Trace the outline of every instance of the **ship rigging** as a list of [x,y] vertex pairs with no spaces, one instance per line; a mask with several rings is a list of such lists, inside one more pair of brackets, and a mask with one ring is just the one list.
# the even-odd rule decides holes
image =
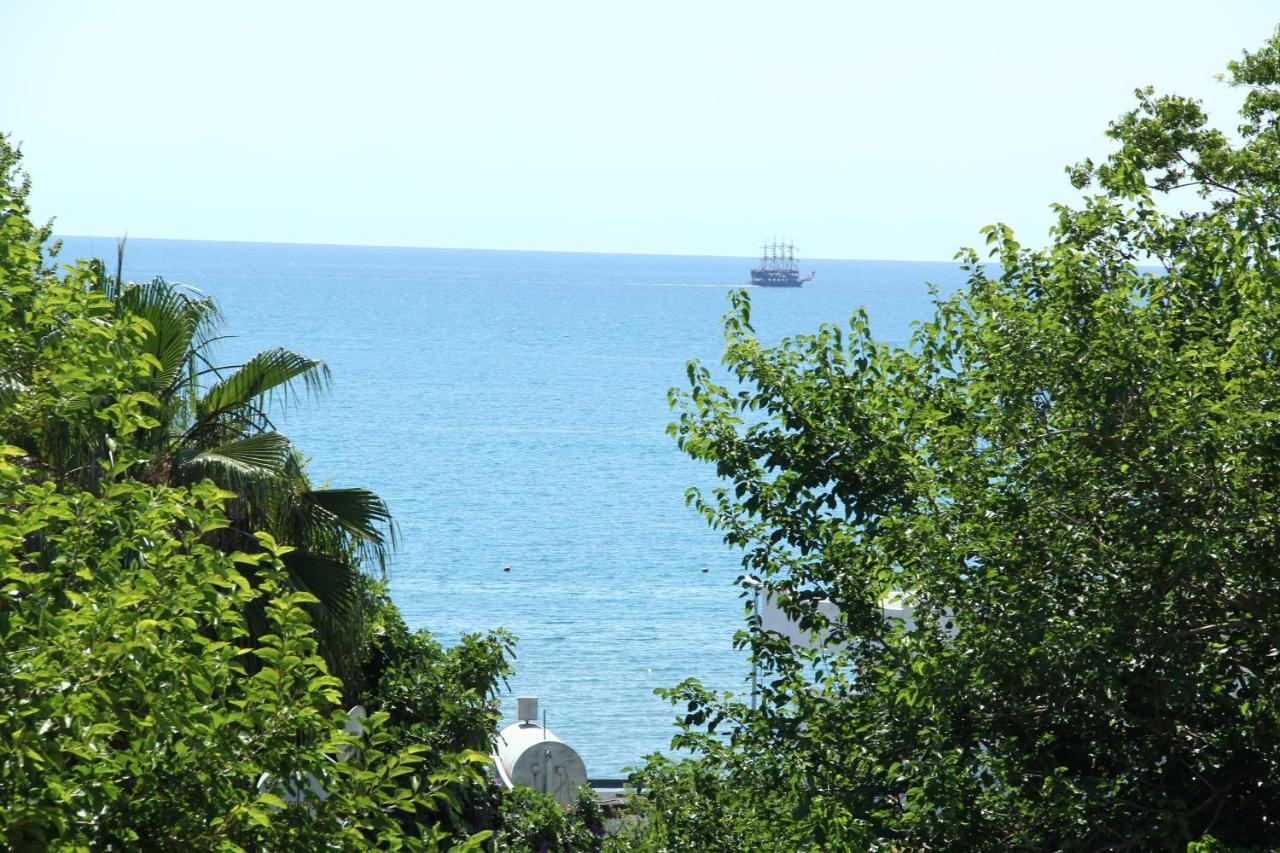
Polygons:
[[814,272],[804,277],[800,277],[795,256],[795,244],[781,243],[776,241],[763,245],[761,259],[758,266],[751,270],[751,285],[763,287],[799,287],[813,278]]

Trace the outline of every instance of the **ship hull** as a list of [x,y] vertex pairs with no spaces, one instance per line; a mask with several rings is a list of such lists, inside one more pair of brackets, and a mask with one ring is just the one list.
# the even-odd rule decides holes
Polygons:
[[801,279],[798,275],[767,271],[752,270],[751,285],[762,287],[791,288],[800,288],[809,277]]

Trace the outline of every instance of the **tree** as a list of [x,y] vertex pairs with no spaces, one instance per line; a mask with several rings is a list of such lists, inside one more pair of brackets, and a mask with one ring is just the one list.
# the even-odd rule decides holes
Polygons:
[[[313,488],[299,452],[270,420],[271,405],[286,403],[299,384],[308,392],[325,387],[329,369],[320,361],[278,348],[258,353],[241,365],[221,366],[212,359],[211,346],[217,339],[219,315],[212,299],[157,278],[147,283],[126,283],[98,260],[76,264],[73,280],[106,298],[70,305],[48,303],[51,296],[67,297],[45,256],[51,229],[32,225],[27,204],[30,181],[20,170],[20,152],[0,136],[0,177],[5,197],[5,253],[0,264],[0,289],[6,297],[5,314],[28,330],[0,358],[0,403],[13,403],[1,415],[0,436],[26,450],[55,480],[97,491],[104,461],[118,456],[122,441],[132,449],[130,476],[150,483],[189,486],[207,478],[236,496],[227,506],[230,524],[210,537],[224,551],[257,549],[256,532],[266,531],[292,548],[284,558],[290,583],[318,599],[312,607],[323,653],[351,695],[359,691],[360,570],[368,562],[384,569],[395,528],[384,500],[364,488]],[[56,406],[35,405],[35,392],[58,371],[95,369],[115,383],[95,385],[94,394],[61,399]],[[69,333],[68,324],[96,324],[96,335],[106,335],[112,323],[136,332],[97,353],[104,363],[85,364],[86,351],[70,352],[65,347],[83,344],[83,335]],[[124,398],[146,409],[146,421],[127,437],[119,433],[124,422],[102,416]],[[268,630],[264,615],[251,607],[249,620],[256,631]]]
[[[105,295],[87,286],[93,271],[83,264],[30,290],[15,276],[0,283],[0,352],[20,352],[34,330],[47,330],[36,367],[0,407],[0,423],[47,446],[32,428],[72,417],[67,435],[94,435],[93,425],[110,425],[93,491],[50,476],[50,469],[27,449],[0,443],[0,743],[0,839],[12,849],[293,849],[391,847],[434,849],[457,837],[431,821],[404,826],[395,814],[447,812],[460,783],[479,784],[482,754],[397,742],[385,711],[371,715],[362,738],[344,732],[339,680],[327,673],[306,608],[317,600],[288,583],[283,563],[291,549],[258,532],[254,551],[223,552],[206,541],[231,523],[224,509],[235,496],[206,481],[181,489],[131,478],[140,458],[130,442],[156,425],[153,396],[133,389],[151,368],[144,358],[120,360],[148,331],[143,323],[114,321],[115,308]],[[271,629],[251,636],[244,615],[254,604]]]
[[275,456],[249,454],[248,442],[271,431],[258,418],[263,394],[282,385],[280,356],[229,372],[218,382],[178,389],[177,375],[190,371],[204,305],[174,298],[157,310],[168,286],[111,290],[98,263],[81,262],[53,271],[45,255],[49,229],[33,227],[16,151],[0,136],[0,744],[0,847],[22,849],[476,849],[492,832],[470,820],[468,799],[487,785],[480,770],[492,731],[491,701],[510,649],[505,636],[469,637],[455,650],[444,651],[424,633],[410,634],[386,596],[366,595],[371,580],[357,574],[353,611],[373,617],[349,637],[371,707],[361,735],[347,733],[340,680],[331,675],[312,618],[327,611],[299,579],[294,554],[327,546],[354,568],[360,530],[339,507],[305,535],[286,521],[300,502],[330,507],[306,482],[295,452],[278,438],[262,441]]
[[[1027,249],[1001,224],[984,229],[993,266],[962,252],[969,284],[920,325],[906,349],[872,340],[865,316],[766,348],[753,337],[747,295],[738,293],[725,325],[729,384],[693,363],[689,391],[674,393],[678,444],[693,457],[713,463],[727,486],[689,497],[795,619],[830,638],[815,650],[794,647],[751,624],[741,636],[762,671],[759,707],[685,683],[669,694],[687,708],[678,742],[700,754],[692,764],[654,762],[640,779],[648,805],[644,844],[662,849],[691,849],[684,840],[702,832],[706,849],[891,848],[1132,850],[1219,843],[1238,848],[1270,847],[1280,835],[1280,632],[1280,233],[1280,34],[1229,67],[1229,82],[1245,91],[1238,141],[1211,127],[1197,102],[1141,89],[1137,108],[1110,126],[1117,151],[1069,170],[1077,188],[1096,187],[1077,208],[1062,206],[1047,249]],[[906,597],[916,612],[908,623],[884,619],[880,602],[889,594]],[[824,597],[840,608],[833,625],[816,608]],[[1179,191],[1200,195],[1178,210]]]
[[[483,755],[428,755],[423,747],[395,742],[384,712],[367,721],[365,738],[344,732],[345,715],[334,711],[341,682],[326,673],[303,605],[315,599],[286,585],[280,560],[287,549],[264,536],[258,554],[225,555],[199,541],[203,531],[227,524],[219,505],[230,496],[207,483],[186,491],[121,480],[95,495],[26,483],[12,447],[0,463],[0,503],[21,513],[0,528],[3,574],[0,585],[0,733],[6,745],[0,764],[0,838],[11,849],[303,849],[402,846],[432,850],[447,837],[428,823],[407,829],[394,818],[401,810],[438,810],[458,778],[479,779],[474,765]],[[273,633],[251,642],[243,617],[246,603],[262,599]],[[22,539],[40,529],[56,559],[50,563],[24,557]],[[417,784],[423,768],[441,773],[428,784]],[[251,569],[259,580],[254,589],[241,569]]]
[[0,322],[5,335],[0,351],[0,438],[21,445],[34,458],[41,458],[52,476],[60,480],[69,472],[89,472],[90,481],[113,454],[105,439],[112,428],[135,429],[137,408],[151,403],[132,388],[148,368],[119,349],[137,343],[137,330],[109,322],[110,310],[106,300],[84,295],[89,268],[83,264],[67,271],[67,277],[80,285],[80,289],[57,287],[58,275],[49,263],[59,246],[51,241],[52,223],[38,226],[31,221],[29,205],[30,179],[21,169],[21,151],[0,134]]
[[[211,359],[210,346],[217,338],[218,310],[211,299],[156,278],[149,283],[123,283],[118,272],[113,279],[97,264],[98,286],[112,298],[118,318],[145,320],[140,350],[154,368],[139,387],[156,400],[157,424],[141,433],[135,444],[146,456],[135,476],[150,482],[189,486],[206,478],[237,496],[228,508],[232,523],[215,538],[223,550],[255,549],[254,531],[266,531],[293,548],[283,559],[292,585],[317,597],[314,615],[325,657],[353,695],[361,686],[358,655],[361,565],[369,560],[384,569],[395,531],[386,503],[371,490],[355,487],[314,489],[295,446],[273,425],[269,411],[273,403],[286,404],[298,382],[308,391],[321,389],[329,379],[325,363],[279,348],[260,352],[239,366],[220,366]],[[251,612],[251,622],[265,630],[261,614]]]

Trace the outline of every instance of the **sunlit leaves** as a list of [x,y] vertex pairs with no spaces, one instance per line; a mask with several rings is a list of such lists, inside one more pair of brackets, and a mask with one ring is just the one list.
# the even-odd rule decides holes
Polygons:
[[[349,562],[329,563],[302,584],[296,561],[324,545],[350,559],[353,541],[380,549],[387,507],[362,489],[323,493],[310,505],[326,528],[320,537],[274,535],[294,531],[284,524],[265,533],[257,522],[276,520],[269,512],[245,513],[247,499],[312,494],[295,450],[261,420],[264,402],[289,381],[318,382],[326,375],[318,363],[275,350],[214,384],[214,401],[203,409],[198,367],[213,306],[157,284],[122,289],[95,261],[51,271],[43,249],[49,231],[31,226],[16,154],[0,136],[0,804],[0,845],[8,849],[196,849],[200,850],[437,849],[472,836],[471,849],[486,837],[458,820],[462,791],[483,790],[476,752],[493,729],[488,702],[509,647],[498,642],[443,656],[460,661],[456,684],[428,683],[437,695],[474,697],[455,712],[473,725],[462,738],[448,730],[427,750],[376,708],[355,736],[341,707],[343,682],[330,673],[312,618],[322,595],[343,600],[358,617],[358,576]],[[368,664],[368,643],[353,656]],[[422,720],[423,732],[448,723]]]
[[[716,695],[689,681],[667,694],[684,709],[678,743],[701,754],[701,764],[649,767],[651,835],[733,838],[740,847],[819,847],[830,837],[859,838],[858,847],[971,849],[1175,847],[1211,835],[1243,847],[1268,844],[1279,832],[1273,788],[1280,775],[1279,638],[1271,624],[1280,602],[1280,424],[1276,421],[1280,342],[1280,149],[1275,142],[1279,38],[1231,68],[1248,90],[1239,142],[1211,126],[1197,103],[1142,90],[1137,108],[1111,126],[1118,151],[1072,172],[1078,187],[1095,181],[1103,192],[1059,211],[1049,248],[1029,250],[1002,224],[983,229],[990,269],[971,250],[960,254],[970,284],[919,326],[909,348],[886,347],[870,337],[863,317],[767,348],[752,336],[746,294],[736,295],[725,323],[727,386],[691,364],[689,390],[671,395],[679,418],[671,430],[687,453],[716,465],[725,487],[689,497],[792,619],[816,633],[812,649],[754,629],[739,635],[759,667],[756,702]],[[911,627],[882,617],[886,594],[913,606]],[[1185,186],[1208,199],[1187,213],[1163,196]],[[841,611],[833,627],[817,609],[824,598]],[[742,815],[772,813],[767,832]]]

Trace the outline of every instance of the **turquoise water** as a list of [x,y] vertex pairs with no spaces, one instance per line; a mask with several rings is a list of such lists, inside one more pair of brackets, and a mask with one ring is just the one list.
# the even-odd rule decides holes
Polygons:
[[[400,525],[401,545],[391,568],[392,595],[409,623],[449,642],[464,632],[506,627],[520,638],[512,694],[539,695],[551,729],[580,752],[592,777],[610,777],[670,744],[674,711],[652,691],[696,675],[713,688],[743,690],[748,670],[730,639],[742,621],[737,558],[683,501],[687,486],[712,484],[711,472],[684,457],[667,435],[667,390],[683,383],[687,359],[717,363],[723,349],[719,321],[730,289],[745,280],[753,259],[509,252],[200,242],[130,239],[125,275],[139,280],[159,273],[217,297],[233,338],[220,351],[228,364],[269,346],[284,346],[327,361],[333,372],[332,392],[290,409],[281,425],[312,459],[311,471],[318,481],[371,487],[387,500]],[[814,260],[801,265],[818,276],[802,290],[753,290],[753,322],[766,341],[813,330],[822,322],[843,322],[857,304],[866,306],[878,337],[901,342],[930,311],[927,282],[949,291],[963,280],[955,264]],[[114,256],[114,239],[66,238],[62,257]]]

